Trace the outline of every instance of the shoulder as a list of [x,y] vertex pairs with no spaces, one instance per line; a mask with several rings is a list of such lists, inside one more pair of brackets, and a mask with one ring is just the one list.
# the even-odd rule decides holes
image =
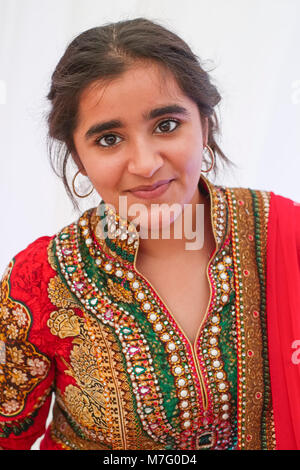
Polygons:
[[275,230],[287,239],[296,241],[297,248],[300,255],[300,203],[289,198],[271,192],[270,219],[270,228]]
[[[6,279],[12,277],[21,279],[24,283],[37,282],[42,279],[51,277],[56,270],[57,272],[57,265],[55,260],[56,252],[56,247],[60,242],[60,241],[65,239],[66,235],[72,233],[77,230],[77,225],[84,214],[77,217],[74,221],[58,230],[56,233],[50,236],[42,236],[33,241],[26,247],[13,256],[2,275],[2,279]],[[96,208],[91,208],[88,213]]]
[[47,235],[39,237],[26,246],[26,247],[14,255],[12,259],[9,262],[2,277],[7,277],[8,273],[13,271],[13,273],[27,278],[28,279],[32,276],[41,276],[43,270],[50,268],[56,270],[56,266],[54,260],[55,246],[57,242],[63,237],[65,233],[72,231],[79,221],[82,214],[76,220],[59,229],[57,232],[52,235]]
[[2,275],[2,279],[12,279],[16,285],[17,279],[21,286],[22,285],[36,285],[40,282],[49,280],[57,271],[57,246],[67,235],[77,231],[77,226],[83,216],[87,213],[91,213],[96,208],[93,208],[86,211],[70,223],[59,229],[55,234],[42,236],[36,239],[23,249],[13,256]]
[[289,198],[278,194],[271,190],[265,190],[241,187],[222,187],[222,190],[226,193],[229,200],[232,199],[234,204],[241,205],[243,201],[251,201],[254,207],[260,208],[259,206],[263,209],[264,215],[268,218],[270,214],[274,219],[275,215],[280,222],[289,217],[295,218],[296,225],[299,226],[299,232],[300,230],[300,203]]
[[18,272],[20,275],[29,276],[30,271],[36,270],[40,271],[42,267],[48,259],[48,251],[51,244],[55,236],[55,235],[51,236],[43,236],[38,238],[32,242],[26,247],[22,250],[13,256],[9,263],[4,272],[3,277],[7,277],[8,273],[14,271],[15,275]]
[[21,298],[25,301],[33,302],[33,297],[40,293],[47,270],[54,272],[49,261],[49,257],[51,246],[54,236],[42,236],[32,242],[20,252],[19,252],[11,259],[2,275],[1,284],[1,290],[13,298]]
[[258,219],[263,220],[270,236],[281,233],[285,240],[295,241],[300,254],[300,203],[289,198],[276,193],[273,191],[267,191],[248,188],[234,187],[224,187],[223,189],[227,194],[228,202],[234,206],[233,211],[243,212],[243,203],[247,202],[248,208],[247,215],[250,216],[249,207],[253,207],[253,216]]
[[243,198],[252,199],[257,197],[261,197],[265,199],[266,200],[270,200],[270,199],[272,192],[270,191],[258,189],[247,187],[238,187],[220,186],[220,187],[225,193],[230,194],[235,198],[238,199]]
[[223,186],[219,187],[226,196],[230,214],[234,219],[239,218],[246,224],[252,219],[267,225],[269,214],[272,195],[271,191],[244,187],[235,187]]
[[38,238],[32,242],[26,247],[15,255],[13,259],[20,264],[24,262],[37,261],[42,261],[46,256],[49,245],[53,239],[54,239],[55,235],[51,236],[43,236]]
[[57,241],[67,228],[72,226],[72,223],[61,229],[53,235],[42,236],[34,240],[23,249],[13,256],[5,268],[4,272],[0,273],[0,320],[3,309],[11,310],[16,305],[22,305],[30,314],[38,326],[49,310],[53,309],[53,301],[52,291],[56,287],[60,273],[57,261],[56,244]]

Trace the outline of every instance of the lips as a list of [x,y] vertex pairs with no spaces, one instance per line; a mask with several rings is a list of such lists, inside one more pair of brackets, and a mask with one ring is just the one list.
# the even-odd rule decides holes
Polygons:
[[173,179],[167,179],[165,180],[161,180],[150,186],[138,186],[134,188],[129,190],[130,192],[141,191],[152,191],[160,186],[161,186],[170,182]]
[[133,190],[129,191],[133,196],[143,200],[148,200],[157,199],[159,198],[166,193],[174,180],[175,179],[171,179],[169,180],[165,180],[161,181],[156,184],[151,186],[150,188],[156,188],[154,189],[150,189],[146,186],[147,190]]

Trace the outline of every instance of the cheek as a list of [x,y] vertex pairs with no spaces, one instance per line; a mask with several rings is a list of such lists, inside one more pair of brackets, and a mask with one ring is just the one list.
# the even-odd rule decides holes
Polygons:
[[102,193],[102,194],[104,198],[104,191],[107,195],[108,194],[116,192],[117,189],[119,184],[119,180],[118,176],[116,172],[110,172],[105,169],[101,168],[90,178],[94,186],[98,191]]
[[122,169],[117,165],[112,162],[110,162],[108,158],[102,158],[97,155],[96,157],[91,156],[86,160],[85,164],[85,168],[91,181],[96,188],[110,188],[115,189],[116,186],[121,177],[122,173]]
[[202,163],[202,151],[203,153],[202,141],[194,137],[189,140],[185,140],[185,142],[178,145],[174,150],[174,154],[178,167],[183,170],[189,173],[194,172],[198,173],[201,169]]

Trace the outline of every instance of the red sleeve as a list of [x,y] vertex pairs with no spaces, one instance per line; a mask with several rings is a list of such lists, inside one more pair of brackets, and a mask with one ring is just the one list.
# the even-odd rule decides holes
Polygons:
[[269,366],[277,450],[300,450],[300,403],[299,399],[300,383],[300,372],[298,360],[297,343],[300,337],[300,295],[299,240],[300,206],[291,200],[271,193],[268,233],[267,252],[267,273],[266,280],[267,288],[266,292],[268,347]]
[[51,348],[47,342],[43,333],[43,308],[47,291],[47,287],[44,277],[45,270],[49,268],[47,250],[51,237],[41,237],[30,244],[27,248],[16,255],[9,263],[2,277],[0,285],[0,449],[30,449],[36,439],[44,433],[46,420],[49,412],[54,375],[54,366],[51,354]]
[[296,235],[296,241],[298,254],[299,264],[300,267],[300,203],[298,203],[294,202],[295,213],[295,217]]

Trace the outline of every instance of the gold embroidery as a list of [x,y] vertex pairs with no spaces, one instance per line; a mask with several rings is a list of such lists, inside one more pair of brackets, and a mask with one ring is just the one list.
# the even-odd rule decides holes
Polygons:
[[108,289],[107,287],[108,293],[116,299],[116,301],[127,303],[133,303],[134,299],[132,293],[124,288],[123,286],[119,284],[115,284],[111,279],[108,279]]
[[52,439],[62,445],[65,450],[107,450],[112,448],[105,443],[96,442],[83,436],[82,434],[78,435],[72,428],[59,407],[56,401],[53,408],[53,421],[51,424],[50,430]]
[[98,430],[97,434],[102,436],[101,430],[108,428],[106,421],[105,413],[107,393],[103,380],[99,374],[94,350],[86,331],[84,321],[71,310],[66,310],[62,309],[57,312],[52,312],[47,324],[52,334],[62,338],[77,336],[73,341],[74,346],[70,354],[70,365],[61,357],[67,368],[66,374],[73,377],[79,387],[72,385],[68,385],[65,390],[63,397],[64,402],[70,413],[82,427]]
[[47,321],[47,325],[50,329],[51,333],[58,336],[62,338],[73,336],[76,336],[80,334],[80,324],[82,321],[72,310],[60,309],[62,310],[52,312],[50,315],[50,319]]
[[74,298],[59,276],[57,275],[50,279],[48,286],[48,291],[49,299],[51,300],[52,304],[59,308],[67,308],[71,306],[80,307],[80,304]]
[[102,372],[98,367],[97,354],[89,337],[84,319],[74,314],[72,310],[61,309],[57,312],[52,312],[48,320],[47,324],[50,329],[51,333],[63,339],[67,337],[74,336],[73,345],[70,355],[70,364],[62,357],[60,358],[66,366],[65,374],[71,376],[75,381],[77,385],[69,384],[66,388],[64,394],[58,396],[57,400],[61,408],[65,410],[68,415],[72,417],[72,421],[78,426],[83,434],[89,438],[98,442],[105,440],[109,445],[111,426],[110,427],[112,417],[110,411],[112,400],[110,396],[111,391],[106,379],[107,374],[105,364]]
[[27,339],[31,324],[31,316],[29,310],[22,304],[10,298],[10,292],[9,281],[14,262],[12,261],[6,270],[0,285],[0,297],[1,301],[0,310],[0,338],[2,353],[2,359],[0,369],[0,380],[1,384],[0,395],[0,414],[7,417],[16,416],[24,409],[26,398],[33,388],[47,376],[50,366],[50,362],[47,357],[37,351],[36,347],[31,343]]
[[[268,385],[264,383],[263,357],[263,332],[259,317],[265,313],[260,311],[262,293],[258,271],[255,246],[255,223],[252,197],[250,191],[246,189],[239,188],[234,190],[227,190],[230,206],[233,213],[233,235],[234,247],[238,250],[234,256],[236,291],[238,308],[237,312],[238,322],[238,352],[239,374],[238,409],[238,424],[239,446],[244,449],[262,449],[261,420],[256,418],[262,416],[264,394]],[[264,217],[267,215],[262,209],[260,213],[261,233],[260,247],[265,250],[267,232],[267,228]],[[258,191],[256,195],[261,203],[261,195]],[[261,260],[264,262],[265,251],[263,251]],[[268,428],[266,433],[270,434]]]
[[[108,327],[104,326],[101,330],[102,336],[101,344],[99,334],[95,334],[95,345],[102,344],[102,348],[106,345],[106,350],[109,351],[106,361],[110,365],[109,376],[114,383],[117,391],[119,402],[118,415],[113,418],[114,426],[119,425],[122,429],[123,436],[124,441],[118,440],[118,435],[116,432],[116,438],[113,442],[113,449],[125,450],[123,449],[141,450],[145,449],[152,450],[161,450],[161,444],[156,442],[148,436],[147,436],[142,428],[138,423],[133,404],[132,393],[124,369],[122,352],[119,346],[116,342],[115,337],[110,331]],[[93,332],[98,329],[95,322]]]
[[78,423],[85,427],[92,428],[94,424],[94,420],[93,413],[95,411],[95,407],[92,410],[90,397],[84,393],[77,387],[70,384],[66,388],[64,394],[64,400],[68,403],[68,408],[73,416],[76,416]]
[[53,251],[54,239],[52,239],[48,245],[47,250],[48,261],[51,267],[55,272],[57,268],[57,266],[56,265],[54,253]]

